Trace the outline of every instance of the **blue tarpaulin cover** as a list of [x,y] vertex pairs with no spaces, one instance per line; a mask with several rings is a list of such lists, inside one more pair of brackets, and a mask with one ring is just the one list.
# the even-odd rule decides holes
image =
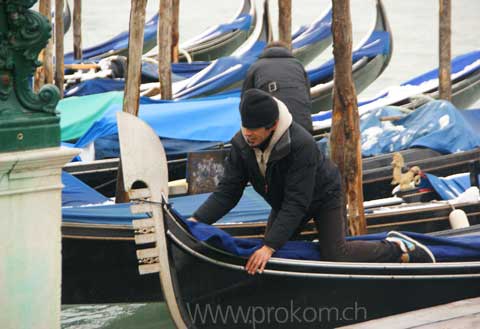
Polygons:
[[[480,240],[478,236],[471,236],[454,238],[454,237],[443,238],[408,232],[404,233],[429,247],[438,262],[480,260]],[[207,224],[185,221],[194,237],[215,247],[229,252],[235,255],[248,257],[256,250],[262,246],[263,242],[258,239],[245,239],[235,238],[224,231]],[[312,260],[321,260],[321,252],[317,243],[304,241],[289,241],[279,250],[274,255],[274,257],[291,259]],[[356,237],[347,239],[366,240],[381,240],[386,238],[386,233],[382,233]]]
[[426,182],[422,182],[422,186],[429,187],[433,188],[437,194],[441,197],[442,200],[450,200],[455,198],[459,196],[471,187],[470,173],[465,173],[452,175],[447,177],[438,177],[434,175],[426,173]]
[[99,204],[103,203],[109,199],[97,192],[77,178],[66,172],[62,172],[62,176],[61,176],[64,187],[62,191],[62,206],[76,206],[90,204]]
[[[233,94],[228,96],[215,96],[194,100],[178,102],[172,101],[164,101],[155,105],[151,104],[140,105],[139,113],[139,117],[151,126],[159,136],[173,139],[199,141],[207,141],[228,142],[240,127],[240,118],[238,110],[239,102],[238,94]],[[77,142],[76,147],[84,147],[98,138],[107,136],[117,134],[117,127],[115,113],[121,110],[121,106],[117,104],[111,106],[105,113],[103,117],[95,122],[87,132]]]
[[[385,116],[381,110],[368,113],[361,118],[362,148],[362,156],[370,156],[394,152],[414,147],[430,148],[444,154],[456,153],[473,149],[480,146],[480,131],[474,129],[469,121],[467,121],[461,113],[471,110],[458,110],[450,103],[446,101],[431,101],[401,119],[392,122],[379,120],[381,116]],[[398,115],[403,114],[399,111]]]

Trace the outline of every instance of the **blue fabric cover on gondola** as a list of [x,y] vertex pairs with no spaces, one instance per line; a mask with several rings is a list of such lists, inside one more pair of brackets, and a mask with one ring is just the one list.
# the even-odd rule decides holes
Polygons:
[[[378,31],[374,31],[367,40],[359,49],[354,51],[352,55],[352,62],[354,63],[364,57],[371,58],[381,54],[388,54],[390,46],[390,36],[388,32]],[[331,60],[317,68],[306,70],[312,86],[322,82],[326,80],[331,80],[333,77],[334,64],[334,60]]]
[[[130,225],[132,220],[135,216],[130,212],[129,204],[113,204],[111,205],[104,205],[84,207],[62,208],[63,220],[67,222],[77,222],[93,224]],[[221,223],[246,222],[257,222],[266,220],[270,211],[270,206],[250,187],[245,190],[242,198],[238,205],[228,214],[222,218]],[[71,175],[64,173],[66,177],[64,181],[65,186],[62,192],[62,206],[93,204],[106,202],[108,200],[100,194]],[[196,209],[203,203],[210,194],[206,193],[196,195],[176,197],[170,198],[170,201],[181,214],[185,217],[191,216]]]
[[262,41],[257,41],[246,53],[240,56],[233,56],[223,57],[216,60],[203,70],[190,78],[176,83],[172,87],[173,97],[176,99],[182,99],[194,97],[206,94],[212,94],[218,91],[242,82],[250,66],[258,57],[266,46],[266,42]]
[[[161,141],[167,155],[169,156],[179,154],[184,154],[190,152],[195,152],[211,148],[223,144],[219,142],[199,141],[182,140],[178,139],[163,138],[162,136]],[[94,141],[95,155],[95,160],[118,157],[120,153],[118,134],[98,138]]]
[[62,191],[62,206],[76,206],[90,204],[99,204],[108,201],[108,198],[107,198],[79,180],[79,179],[66,172],[62,172],[62,176],[61,176],[64,187]]
[[[120,50],[126,50],[128,46],[129,31],[125,31],[112,38],[95,46],[88,48],[82,50],[82,62],[84,62],[101,59],[99,57],[106,57],[110,53],[115,53]],[[144,44],[151,40],[155,40],[157,36],[158,14],[155,14],[150,20],[145,23],[144,36]],[[67,64],[76,63],[81,61],[75,60],[74,57],[73,52],[65,54],[64,61]]]
[[437,194],[441,197],[442,200],[450,200],[455,198],[464,193],[467,189],[471,187],[470,173],[465,173],[453,175],[446,177],[438,177],[434,175],[426,173],[426,182],[422,182],[422,186],[429,187],[433,188]]
[[[179,102],[171,101],[166,101],[156,104],[150,104],[140,105],[139,113],[139,117],[151,126],[160,137],[183,140],[188,140],[204,142],[228,142],[239,128],[240,117],[238,110],[239,100],[238,93],[225,96],[215,96],[199,99]],[[117,134],[117,127],[115,113],[122,110],[120,105],[112,105],[105,113],[101,119],[96,121],[86,133],[77,142],[74,146],[82,148],[101,137]]]
[[429,148],[445,154],[453,153],[470,150],[480,146],[480,131],[473,129],[471,124],[461,114],[462,110],[458,110],[450,103],[446,101],[431,101],[399,120],[391,122],[380,121],[378,111],[368,113],[362,117],[360,127],[362,135],[362,156],[370,156],[393,152],[415,147]]
[[[480,240],[478,236],[471,236],[454,238],[452,237],[447,238],[433,237],[416,233],[404,232],[404,233],[429,247],[435,256],[438,262],[480,260]],[[256,250],[264,244],[260,239],[245,239],[235,238],[224,231],[213,226],[202,223],[191,222],[184,220],[191,232],[197,239],[222,250],[229,252],[235,255],[248,257]],[[314,242],[296,241],[290,241],[274,254],[274,257],[291,259],[312,260],[321,260],[321,252],[318,244]],[[356,237],[347,239],[366,240],[381,240],[386,237],[386,233],[382,233]]]
[[70,88],[65,91],[65,97],[81,96],[85,96],[89,95],[109,92],[114,91],[124,91],[124,79],[117,79],[103,78],[101,79],[92,79],[84,81]]

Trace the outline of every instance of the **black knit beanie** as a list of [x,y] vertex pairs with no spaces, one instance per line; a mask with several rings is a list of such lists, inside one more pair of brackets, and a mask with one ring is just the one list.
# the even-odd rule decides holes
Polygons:
[[243,127],[251,129],[266,127],[275,122],[279,117],[279,112],[277,102],[265,91],[258,89],[248,89],[243,93],[240,104],[240,112],[242,124]]

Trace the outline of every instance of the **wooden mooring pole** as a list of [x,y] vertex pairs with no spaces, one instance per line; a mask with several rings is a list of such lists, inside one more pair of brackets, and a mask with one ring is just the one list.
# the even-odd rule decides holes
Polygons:
[[292,11],[292,5],[291,7],[292,1],[290,0],[278,0],[279,14],[279,19],[278,23],[279,31],[279,40],[285,42],[291,50],[291,45],[292,41],[291,36],[292,14],[291,9]]
[[439,0],[440,4],[439,17],[439,95],[440,99],[451,101],[451,25],[451,0]]
[[161,98],[167,100],[172,98],[171,73],[171,66],[172,60],[171,56],[172,42],[173,0],[160,0],[159,16],[161,17],[158,26],[158,32],[157,36],[158,40],[158,71],[161,94]]
[[80,60],[83,58],[82,49],[82,30],[81,32],[82,22],[81,14],[82,10],[82,0],[74,0],[73,23],[73,29],[74,41],[73,39],[74,45],[73,43],[74,51],[74,57],[76,60]]
[[359,119],[355,88],[352,76],[352,30],[349,0],[332,0],[333,14],[333,50],[335,63],[334,76],[333,110],[331,134],[330,138],[332,159],[339,167],[342,177],[346,201],[348,206],[349,230],[352,235],[366,234],[366,224],[363,205],[362,172],[361,146],[360,142],[361,138],[359,124]]
[[55,0],[55,84],[60,91],[60,95],[63,99],[64,89],[64,27],[63,18],[64,0]]
[[172,50],[171,54],[172,62],[177,63],[179,60],[179,0],[173,0],[173,9],[172,30]]
[[[141,74],[142,52],[143,48],[146,8],[147,0],[132,0],[131,5],[129,29],[128,57],[127,66],[127,74],[125,84],[123,104],[123,111],[138,116],[140,94]],[[120,160],[117,177],[116,192],[116,203],[129,202],[128,194],[124,190],[122,169]]]

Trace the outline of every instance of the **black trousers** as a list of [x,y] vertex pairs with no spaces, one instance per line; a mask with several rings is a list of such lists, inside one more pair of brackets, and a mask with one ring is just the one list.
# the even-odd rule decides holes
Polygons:
[[345,225],[346,221],[345,211],[343,207],[327,210],[319,212],[313,217],[319,234],[319,242],[321,250],[322,259],[341,262],[400,262],[401,251],[398,244],[384,240],[380,241],[346,241],[345,236]]

